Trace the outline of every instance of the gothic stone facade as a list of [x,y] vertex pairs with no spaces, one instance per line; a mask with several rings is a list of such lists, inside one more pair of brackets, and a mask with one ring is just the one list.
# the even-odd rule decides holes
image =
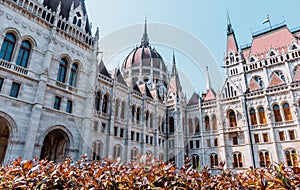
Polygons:
[[226,78],[222,89],[216,94],[209,84],[209,76],[207,71],[207,90],[202,95],[194,94],[187,100],[182,89],[176,67],[175,55],[173,55],[172,72],[168,72],[160,54],[150,46],[146,26],[140,47],[133,50],[126,58],[121,68],[108,73],[104,63],[100,60],[98,47],[99,31],[92,35],[84,1],[80,0],[51,1],[23,0],[0,0],[0,146],[0,162],[6,163],[20,156],[24,159],[46,158],[59,162],[69,155],[77,159],[86,152],[90,159],[97,160],[108,156],[128,161],[134,158],[138,153],[151,154],[163,160],[174,160],[178,166],[183,165],[185,155],[191,157],[195,168],[205,165],[215,166],[223,159],[226,163],[226,167],[241,170],[251,165],[266,166],[272,162],[285,162],[291,166],[298,165],[299,137],[299,83],[300,79],[299,60],[299,42],[300,32],[290,30],[283,24],[253,35],[252,45],[241,48],[237,45],[235,36],[229,18],[227,32],[227,48],[224,60]]

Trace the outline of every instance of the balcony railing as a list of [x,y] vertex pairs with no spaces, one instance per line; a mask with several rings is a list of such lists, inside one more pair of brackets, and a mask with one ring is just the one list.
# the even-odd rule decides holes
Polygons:
[[290,126],[295,124],[295,121],[293,120],[291,120],[289,121],[278,122],[272,123],[273,128],[274,127],[279,127],[286,126]]
[[2,59],[0,59],[0,67],[14,71],[24,75],[27,75],[28,73],[28,69],[19,66],[14,64],[14,63],[6,61]]

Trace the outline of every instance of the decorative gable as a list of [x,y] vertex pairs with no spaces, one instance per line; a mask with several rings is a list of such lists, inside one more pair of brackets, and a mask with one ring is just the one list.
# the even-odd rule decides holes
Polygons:
[[278,75],[274,73],[272,76],[269,87],[273,87],[278,86],[286,83],[278,76]]

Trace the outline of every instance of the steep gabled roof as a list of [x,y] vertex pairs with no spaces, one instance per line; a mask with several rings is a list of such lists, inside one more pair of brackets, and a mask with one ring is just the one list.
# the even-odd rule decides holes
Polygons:
[[209,89],[204,99],[204,101],[215,100],[216,99],[215,92],[211,89]]
[[189,106],[192,105],[197,105],[199,102],[199,95],[198,94],[194,92],[191,97],[187,105]]
[[145,84],[141,84],[139,85],[138,86],[138,87],[140,91],[140,92],[144,94],[145,93],[147,97],[152,98],[153,100],[153,98],[147,85]]
[[111,75],[107,70],[105,66],[103,61],[101,59],[99,66],[99,73],[107,77],[111,78]]
[[182,90],[182,88],[179,78],[176,66],[175,56],[173,52],[173,58],[172,71],[169,84],[169,89],[172,93],[177,94],[179,94]]
[[137,84],[133,87],[133,91],[135,91],[139,93],[142,93],[139,88]]
[[119,69],[117,69],[116,76],[117,77],[116,80],[117,82],[126,86],[127,86],[127,84],[124,79]]

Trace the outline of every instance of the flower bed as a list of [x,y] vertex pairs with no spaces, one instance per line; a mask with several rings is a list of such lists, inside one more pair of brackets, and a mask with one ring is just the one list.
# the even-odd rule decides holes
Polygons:
[[0,189],[113,189],[209,189],[300,189],[300,167],[290,168],[286,167],[282,164],[275,164],[267,168],[254,169],[250,168],[244,172],[238,173],[233,173],[227,169],[223,168],[224,164],[222,161],[218,168],[219,174],[211,176],[209,168],[205,167],[199,172],[193,169],[190,165],[190,160],[186,159],[186,165],[178,170],[173,164],[160,162],[152,157],[139,155],[135,160],[126,164],[119,161],[121,160],[111,160],[106,158],[99,162],[93,162],[88,160],[84,155],[81,160],[73,161],[70,157],[61,163],[56,164],[51,161],[34,159],[29,161],[18,159],[5,166],[0,168]]

